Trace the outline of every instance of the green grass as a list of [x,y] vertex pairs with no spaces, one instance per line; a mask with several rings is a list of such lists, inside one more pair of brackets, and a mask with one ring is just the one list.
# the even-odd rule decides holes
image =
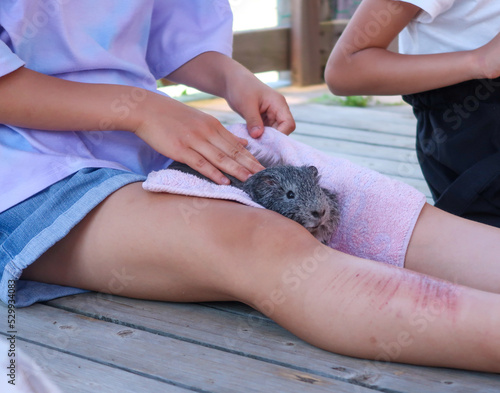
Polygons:
[[329,94],[325,94],[321,96],[313,99],[312,98],[311,102],[317,103],[325,105],[337,105],[355,107],[366,107],[373,98],[370,96],[354,96],[340,97]]

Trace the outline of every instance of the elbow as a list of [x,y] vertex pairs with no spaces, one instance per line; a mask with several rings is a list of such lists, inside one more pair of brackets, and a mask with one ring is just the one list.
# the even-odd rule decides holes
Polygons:
[[338,72],[334,72],[332,69],[329,73],[328,71],[328,66],[325,71],[325,76],[324,74],[325,81],[331,93],[338,96],[349,95],[345,93],[345,87],[343,82]]
[[334,95],[341,96],[345,96],[357,94],[353,89],[355,84],[352,73],[347,66],[342,65],[329,61],[326,66],[324,76],[325,81],[329,89]]

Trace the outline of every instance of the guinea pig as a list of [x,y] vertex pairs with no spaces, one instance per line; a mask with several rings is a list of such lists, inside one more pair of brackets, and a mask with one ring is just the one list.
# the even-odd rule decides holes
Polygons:
[[[333,193],[319,185],[320,176],[316,167],[310,166],[277,165],[269,167],[253,175],[247,181],[242,182],[235,178],[226,174],[234,186],[246,192],[252,200],[265,208],[276,212],[295,221],[305,227],[312,235],[325,244],[330,240],[338,226],[340,217],[338,197]],[[168,168],[191,174],[209,181],[212,181],[185,164],[174,162]]]
[[339,218],[339,205],[337,196],[328,190],[323,188],[319,184],[319,174],[317,168],[313,166],[304,166],[281,165],[269,167],[253,175],[243,184],[242,189],[250,196],[252,200],[266,208],[293,220],[305,227],[315,237],[323,243],[327,243],[338,226]]

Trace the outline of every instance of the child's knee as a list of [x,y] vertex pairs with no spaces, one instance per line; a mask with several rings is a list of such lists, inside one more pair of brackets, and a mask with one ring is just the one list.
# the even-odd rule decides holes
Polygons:
[[286,253],[297,247],[302,248],[311,246],[313,244],[320,244],[304,227],[292,220],[271,211],[266,210],[259,211],[245,219],[249,235],[246,239],[253,250],[259,251],[270,257],[281,252]]
[[271,212],[267,212],[251,217],[245,217],[248,232],[244,240],[245,246],[241,248],[246,250],[247,255],[242,255],[237,267],[238,275],[247,283],[251,295],[249,296],[252,303],[262,298],[263,293],[265,298],[279,296],[279,288],[289,290],[291,286],[296,286],[298,282],[313,274],[318,268],[319,264],[324,263],[329,256],[328,249],[310,234],[306,229],[295,222]]

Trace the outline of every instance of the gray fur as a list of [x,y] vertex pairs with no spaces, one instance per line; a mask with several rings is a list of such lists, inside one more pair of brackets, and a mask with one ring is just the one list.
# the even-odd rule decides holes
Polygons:
[[[226,174],[231,179],[232,185],[245,191],[253,201],[268,209],[276,212],[301,224],[314,236],[320,241],[325,244],[330,240],[339,223],[339,205],[337,196],[333,193],[319,185],[319,176],[317,168],[313,166],[276,165],[265,169],[251,176],[246,182],[242,182],[235,178]],[[209,181],[212,181],[183,163],[174,162],[169,168],[191,174]]]

